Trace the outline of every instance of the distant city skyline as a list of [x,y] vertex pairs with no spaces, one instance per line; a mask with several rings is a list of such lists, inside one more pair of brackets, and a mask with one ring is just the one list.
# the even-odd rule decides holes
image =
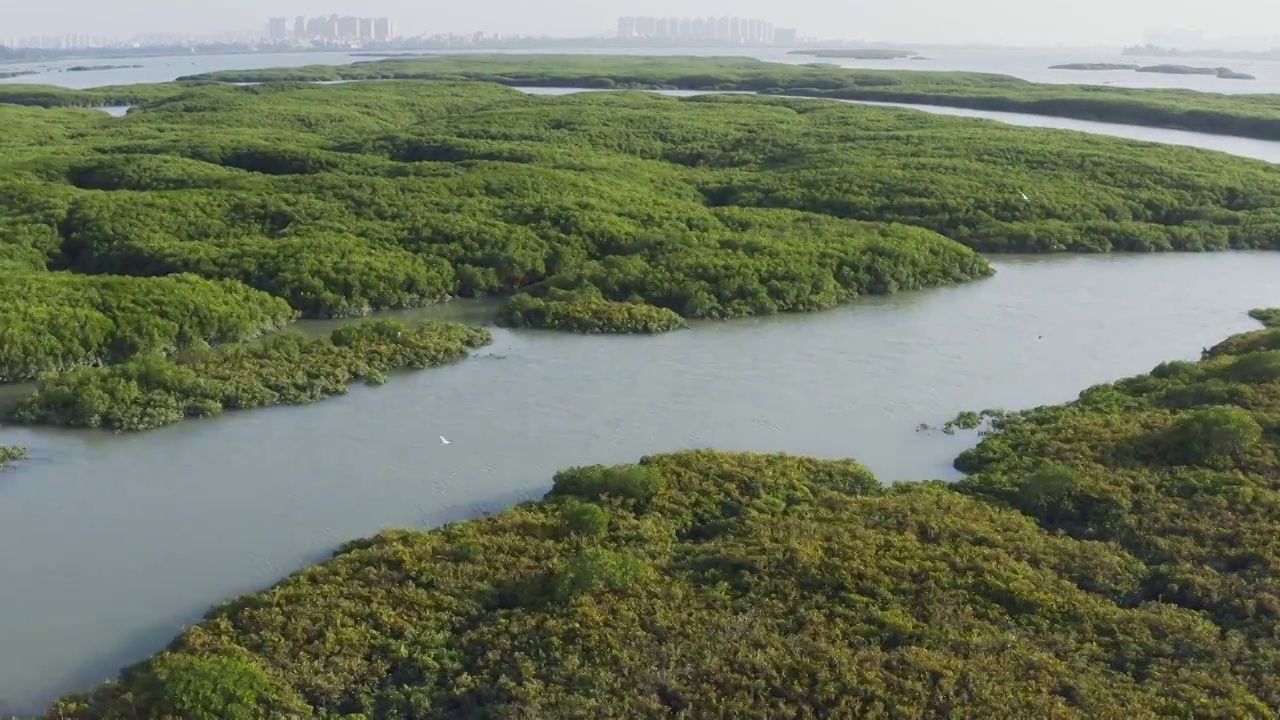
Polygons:
[[0,16],[0,42],[16,37],[73,38],[76,45],[90,38],[126,41],[143,36],[206,38],[261,35],[266,18],[328,15],[395,18],[396,34],[405,38],[473,35],[576,38],[617,36],[617,17],[723,17],[766,18],[777,27],[796,28],[807,37],[912,45],[963,44],[1030,46],[1123,46],[1179,34],[1151,28],[1193,28],[1205,45],[1223,48],[1259,48],[1273,43],[1280,30],[1280,3],[1251,2],[1226,9],[1213,4],[1158,2],[1154,0],[1076,0],[1071,4],[1031,5],[1022,0],[896,0],[892,3],[854,4],[823,0],[793,0],[783,3],[748,0],[561,0],[484,0],[426,5],[417,0],[225,0],[199,4],[190,0],[60,0],[54,4],[11,1]]
[[293,17],[277,17],[268,19],[264,36],[269,42],[286,43],[329,42],[351,44],[392,42],[397,36],[393,20],[387,17],[361,17],[331,14],[310,18],[300,15]]
[[797,30],[789,28],[776,28],[772,22],[735,16],[683,18],[644,16],[625,16],[617,19],[616,36],[622,40],[638,39],[712,41],[743,44],[794,44],[797,39]]

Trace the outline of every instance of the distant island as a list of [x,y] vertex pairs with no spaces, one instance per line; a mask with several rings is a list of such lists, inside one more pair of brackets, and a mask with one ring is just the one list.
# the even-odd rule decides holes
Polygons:
[[1049,69],[1064,70],[1099,71],[1122,70],[1137,70],[1140,66],[1137,64],[1115,63],[1070,63],[1050,66]]
[[19,71],[0,71],[0,79],[6,79],[29,75],[37,74],[36,71],[30,70],[23,70]]
[[142,65],[133,64],[129,65],[79,65],[66,68],[66,72],[83,72],[138,68],[142,67]]
[[1122,55],[1131,55],[1153,57],[1187,57],[1262,60],[1280,60],[1280,48],[1263,51],[1230,50],[1214,49],[1186,50],[1175,48],[1167,48],[1151,45],[1131,46],[1123,48]]
[[903,50],[864,48],[857,48],[855,49],[833,49],[795,50],[787,53],[793,55],[805,55],[822,58],[833,58],[875,60],[904,59],[913,59],[919,54],[913,51]]
[[1257,78],[1251,75],[1234,71],[1226,67],[1218,67],[1214,68],[1167,64],[1148,66],[1141,66],[1137,64],[1117,63],[1070,63],[1050,66],[1052,70],[1100,71],[1123,70],[1150,73],[1202,75],[1212,75],[1222,79],[1252,80]]
[[1212,68],[1167,64],[1162,64],[1137,68],[1136,72],[1153,73],[1201,75],[1212,75],[1225,79],[1255,79],[1254,76],[1233,71],[1229,68],[1223,67]]

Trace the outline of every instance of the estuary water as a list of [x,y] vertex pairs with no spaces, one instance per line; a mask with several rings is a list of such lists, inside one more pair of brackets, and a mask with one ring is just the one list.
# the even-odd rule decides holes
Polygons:
[[[912,47],[927,59],[863,60],[792,55],[788,48],[600,48],[493,50],[470,51],[491,54],[590,54],[668,56],[742,56],[789,64],[826,63],[849,68],[980,72],[1002,74],[1042,83],[1088,84],[1141,88],[1178,88],[1228,94],[1280,93],[1280,61],[1201,58],[1122,57],[1118,49],[931,47]],[[0,65],[0,71],[30,71],[34,74],[2,79],[0,83],[34,83],[80,88],[170,81],[182,76],[218,71],[313,65],[338,65],[379,60],[346,52],[262,52],[220,55],[180,55],[79,60]],[[1130,63],[1144,65],[1171,64],[1211,67],[1225,66],[1255,76],[1256,80],[1224,80],[1215,76],[1138,73],[1131,70],[1095,71],[1052,70],[1049,66],[1070,63]],[[73,66],[131,66],[83,71],[68,71]],[[422,54],[465,54],[469,51],[456,49]]]
[[[389,527],[427,527],[476,515],[545,493],[555,470],[578,464],[631,462],[648,453],[703,447],[786,452],[858,459],[888,481],[957,477],[949,464],[974,438],[916,431],[920,423],[938,424],[964,409],[1018,408],[1070,399],[1090,384],[1148,370],[1162,360],[1197,357],[1202,348],[1254,325],[1244,310],[1280,304],[1280,252],[1183,255],[996,258],[997,276],[974,283],[875,299],[824,313],[696,324],[692,329],[656,337],[594,337],[495,329],[495,343],[457,365],[399,376],[382,388],[356,387],[349,395],[312,406],[258,410],[131,435],[0,427],[0,444],[26,444],[32,457],[0,475],[0,714],[36,712],[56,696],[114,676],[120,666],[145,658],[218,601],[267,586],[344,542]],[[1278,162],[1276,143],[1040,117],[937,108],[933,111],[1205,147]],[[398,315],[489,323],[491,304],[462,302]],[[307,329],[322,333],[332,324],[308,322]]]

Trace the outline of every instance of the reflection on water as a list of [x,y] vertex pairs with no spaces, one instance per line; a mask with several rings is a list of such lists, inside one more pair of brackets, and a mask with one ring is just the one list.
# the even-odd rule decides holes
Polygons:
[[[956,477],[949,463],[973,438],[915,432],[921,422],[936,423],[966,409],[1027,406],[1070,399],[1090,384],[1149,369],[1165,359],[1196,357],[1201,348],[1254,325],[1242,311],[1280,302],[1280,252],[999,259],[996,277],[965,285],[883,298],[823,313],[709,323],[658,337],[609,337],[495,330],[496,343],[464,363],[400,377],[382,388],[355,387],[349,395],[309,406],[255,410],[134,435],[1,428],[0,443],[28,444],[33,457],[0,478],[0,705],[31,712],[62,692],[87,686],[148,654],[222,598],[266,586],[346,541],[391,526],[431,526],[542,494],[556,469],[577,464],[631,462],[648,453],[706,446],[858,458],[886,480]],[[400,315],[483,319],[491,308],[460,302]]]

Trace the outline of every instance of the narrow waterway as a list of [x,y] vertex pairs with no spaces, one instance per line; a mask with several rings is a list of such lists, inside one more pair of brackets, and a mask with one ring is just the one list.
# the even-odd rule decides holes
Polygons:
[[[33,456],[0,478],[0,712],[35,712],[60,693],[89,686],[157,650],[215,602],[272,584],[344,542],[392,526],[430,527],[542,494],[556,469],[578,464],[631,462],[648,453],[703,447],[788,452],[859,459],[887,480],[956,477],[949,463],[973,438],[916,432],[920,422],[939,423],[961,410],[996,406],[1016,408],[1069,399],[1091,384],[1150,369],[1163,360],[1189,357],[1231,333],[1254,327],[1245,309],[1280,303],[1280,252],[997,259],[997,276],[979,282],[873,300],[824,313],[698,324],[692,329],[655,337],[607,337],[496,330],[496,344],[453,366],[397,377],[389,384],[310,406],[255,410],[134,435],[0,428],[0,443],[27,444]],[[486,321],[486,305],[460,303],[410,314]]]
[[[943,106],[848,100],[837,100],[849,104],[895,108],[944,115],[988,120],[1024,127],[1066,130],[1147,142],[1193,147],[1262,160],[1273,163],[1280,163],[1280,142],[1209,134],[1197,132],[1008,112],[976,110]],[[586,92],[610,92],[610,90],[570,88],[522,87],[516,89],[532,95],[562,95]],[[710,94],[753,94],[738,92],[732,93],[686,90],[656,90],[648,92],[673,97],[688,97]]]

